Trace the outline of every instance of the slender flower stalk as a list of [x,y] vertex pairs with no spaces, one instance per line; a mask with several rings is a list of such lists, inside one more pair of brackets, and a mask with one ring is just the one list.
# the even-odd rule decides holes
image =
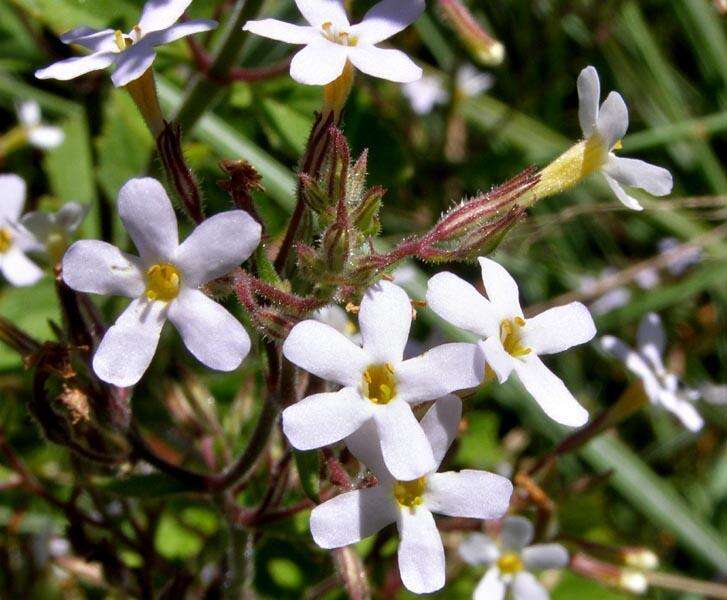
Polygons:
[[505,46],[486,31],[482,25],[477,21],[466,6],[459,0],[438,0],[437,4],[443,17],[450,25],[474,58],[480,63],[487,66],[496,66],[501,64],[505,57]]

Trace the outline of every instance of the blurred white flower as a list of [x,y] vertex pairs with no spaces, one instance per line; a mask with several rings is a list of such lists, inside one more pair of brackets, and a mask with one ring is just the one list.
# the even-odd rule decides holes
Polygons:
[[35,100],[28,100],[18,104],[16,110],[19,122],[26,135],[30,144],[42,150],[50,150],[60,145],[64,139],[64,134],[62,129],[55,126],[45,125],[42,123],[40,106]]
[[72,237],[89,211],[90,206],[72,202],[63,205],[58,211],[53,213],[38,211],[28,213],[21,218],[20,222],[36,239],[51,258],[55,261],[60,260]]
[[461,415],[461,401],[455,396],[449,395],[438,400],[421,420],[421,427],[434,457],[433,465],[417,479],[406,481],[397,480],[388,472],[379,446],[370,442],[376,426],[371,422],[346,440],[352,453],[371,469],[378,479],[377,486],[344,493],[316,507],[311,513],[310,527],[315,543],[324,548],[335,548],[349,545],[374,534],[390,523],[396,523],[399,533],[398,564],[403,584],[413,593],[429,593],[440,589],[445,584],[445,552],[432,513],[456,517],[483,519],[498,519],[506,512],[513,489],[512,484],[504,477],[483,471],[471,470],[435,473],[456,436]]
[[168,318],[177,329],[190,352],[201,362],[212,369],[230,371],[238,367],[250,350],[250,339],[240,322],[224,308],[199,290],[200,286],[231,271],[249,256],[260,242],[261,228],[246,212],[238,210],[218,214],[201,223],[183,243],[179,245],[177,220],[166,192],[159,182],[150,178],[130,179],[119,192],[118,208],[123,224],[140,254],[140,259],[102,241],[82,240],[72,244],[63,259],[63,279],[70,287],[81,292],[124,296],[134,299],[104,336],[93,359],[94,372],[105,381],[125,388],[138,382],[153,358],[164,323]]
[[642,210],[640,203],[626,192],[622,186],[640,188],[656,196],[664,196],[671,192],[673,184],[672,177],[668,170],[652,165],[641,160],[617,157],[612,150],[620,148],[620,143],[628,128],[628,111],[622,96],[616,92],[611,92],[599,109],[600,93],[600,83],[597,71],[594,67],[590,66],[581,71],[577,83],[579,102],[579,121],[586,142],[583,160],[587,171],[598,169],[602,172],[610,188],[624,205],[634,210]]
[[25,201],[26,191],[26,185],[23,179],[16,175],[3,173],[0,177],[0,272],[9,283],[14,286],[28,286],[34,284],[42,278],[42,270],[26,256],[26,253],[37,248],[38,243],[26,229],[21,225],[20,220]]
[[[670,260],[667,265],[667,270],[674,276],[681,276],[692,266],[699,263],[702,258],[702,251],[700,247],[695,246],[690,248],[684,253],[677,257]],[[680,245],[679,241],[672,237],[659,240],[658,249],[662,254],[672,250]]]
[[646,290],[652,289],[658,286],[660,282],[660,277],[658,271],[652,268],[646,268],[638,271],[634,279],[636,283],[641,289]]
[[[624,287],[618,287],[610,290],[601,295],[589,305],[590,312],[595,315],[601,315],[609,312],[627,304],[630,300],[632,295],[630,290]],[[590,296],[601,280],[614,274],[618,271],[611,267],[607,267],[600,273],[599,277],[585,276],[580,278],[579,291]]]
[[412,307],[406,292],[390,282],[382,281],[367,290],[360,305],[359,320],[363,347],[358,346],[334,328],[314,320],[308,320],[295,325],[283,346],[283,352],[287,359],[318,377],[344,386],[340,391],[312,395],[285,409],[283,413],[283,429],[291,444],[297,449],[308,450],[336,443],[363,428],[371,437],[368,443],[381,448],[388,469],[397,479],[412,480],[433,469],[434,459],[428,441],[410,405],[438,398],[453,391],[477,386],[481,378],[476,345],[462,343],[446,344],[433,349],[416,358],[402,361],[412,319]]
[[591,340],[597,331],[588,309],[583,304],[575,302],[548,310],[533,318],[525,319],[519,301],[517,284],[505,269],[494,261],[486,258],[479,258],[487,299],[470,284],[449,272],[439,273],[428,282],[427,303],[439,316],[456,326],[476,334],[484,340],[479,343],[488,367],[501,383],[505,382],[514,370],[524,386],[550,418],[564,425],[581,426],[588,420],[588,413],[576,400],[557,376],[553,374],[541,360],[538,355],[556,353]]
[[155,58],[155,47],[172,42],[187,36],[213,29],[218,25],[214,20],[196,20],[176,23],[193,0],[149,0],[144,6],[139,23],[127,34],[110,29],[98,30],[88,27],[81,27],[71,30],[60,37],[63,43],[80,45],[91,51],[87,56],[74,57],[57,62],[36,72],[36,77],[44,79],[70,80],[90,72],[115,65],[112,81],[116,87],[124,86],[141,77],[151,66]]
[[640,322],[637,333],[638,351],[634,350],[617,338],[610,336],[601,337],[601,344],[604,349],[621,360],[628,369],[642,380],[645,392],[651,403],[659,406],[674,414],[690,431],[699,431],[705,423],[692,404],[701,396],[699,391],[682,386],[676,374],[666,370],[663,361],[666,339],[660,316],[654,313],[647,313]]
[[508,589],[515,600],[546,600],[550,597],[548,592],[531,572],[547,569],[561,569],[567,566],[569,559],[567,550],[561,545],[556,543],[529,545],[533,537],[533,527],[529,520],[522,517],[514,516],[503,519],[500,535],[495,540],[482,533],[471,533],[459,547],[460,554],[467,563],[474,566],[485,565],[489,567],[473,594],[474,600],[503,600]]
[[377,44],[400,32],[420,17],[425,7],[425,0],[383,0],[374,6],[366,13],[362,22],[354,25],[350,24],[342,0],[296,0],[297,7],[309,25],[301,26],[273,19],[247,22],[243,29],[262,36],[292,44],[305,45],[293,58],[290,69],[291,77],[299,83],[311,85],[326,85],[339,78],[349,62],[359,70],[369,75],[397,82],[410,82],[422,77],[422,70],[404,53],[398,50],[377,48]]
[[[450,94],[446,87],[442,76],[434,74],[429,74],[416,81],[408,83],[402,86],[402,92],[409,101],[415,114],[424,115],[429,113],[438,105],[444,104],[450,99]],[[466,64],[459,68],[456,75],[455,87],[456,93],[466,98],[474,97],[490,89],[494,83],[494,78],[491,74],[482,72],[470,64]]]

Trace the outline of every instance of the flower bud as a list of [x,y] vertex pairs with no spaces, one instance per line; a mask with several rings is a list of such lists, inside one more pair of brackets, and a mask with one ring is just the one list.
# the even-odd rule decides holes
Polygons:
[[622,569],[618,585],[621,589],[634,594],[644,594],[648,589],[648,581],[645,575],[639,571],[628,569]]
[[353,226],[364,236],[373,236],[379,233],[380,227],[379,213],[386,190],[385,188],[378,186],[368,190],[360,202],[353,211],[351,215]]
[[654,552],[647,548],[641,547],[622,548],[622,555],[624,564],[630,567],[641,570],[653,570],[659,567],[659,558]]
[[439,0],[438,5],[444,18],[458,35],[463,43],[477,61],[484,65],[491,66],[497,66],[503,62],[505,55],[505,49],[502,43],[490,35],[459,0]]
[[323,239],[323,253],[328,269],[335,273],[340,272],[348,260],[350,247],[349,240],[349,233],[346,227],[342,226],[338,223],[333,223],[325,233]]

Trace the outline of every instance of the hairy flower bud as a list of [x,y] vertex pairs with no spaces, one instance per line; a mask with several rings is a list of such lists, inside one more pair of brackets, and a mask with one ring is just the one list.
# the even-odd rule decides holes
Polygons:
[[459,0],[439,0],[438,5],[444,18],[454,30],[475,59],[483,65],[494,66],[501,64],[505,56],[505,49],[502,43],[490,35]]

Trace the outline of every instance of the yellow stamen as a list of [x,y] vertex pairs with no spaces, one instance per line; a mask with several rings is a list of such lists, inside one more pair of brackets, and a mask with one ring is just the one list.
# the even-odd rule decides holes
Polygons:
[[616,150],[617,151],[623,149],[622,140],[617,140],[612,150]]
[[395,373],[392,365],[388,363],[384,364],[374,365],[369,366],[363,375],[362,388],[363,394],[372,402],[376,404],[388,404],[396,395],[396,382]]
[[513,575],[523,570],[524,566],[520,556],[515,553],[511,552],[502,555],[497,561],[497,565],[501,573],[504,574]]
[[394,495],[397,502],[401,507],[407,507],[413,512],[415,508],[423,503],[423,496],[425,492],[427,481],[425,476],[418,479],[410,481],[397,481],[394,486]]
[[130,43],[128,40],[126,40],[123,34],[119,29],[114,32],[115,42],[120,52],[124,51]]
[[178,270],[173,265],[166,263],[160,263],[154,265],[147,270],[146,277],[147,281],[146,294],[149,300],[168,302],[174,299],[178,296],[181,282],[181,278]]
[[506,319],[501,322],[500,327],[500,333],[501,341],[505,350],[512,356],[517,358],[521,358],[531,353],[532,349],[523,345],[520,330],[525,324],[525,320],[521,317],[517,317],[511,320]]
[[11,230],[5,227],[0,229],[0,254],[4,254],[11,249],[13,237]]

